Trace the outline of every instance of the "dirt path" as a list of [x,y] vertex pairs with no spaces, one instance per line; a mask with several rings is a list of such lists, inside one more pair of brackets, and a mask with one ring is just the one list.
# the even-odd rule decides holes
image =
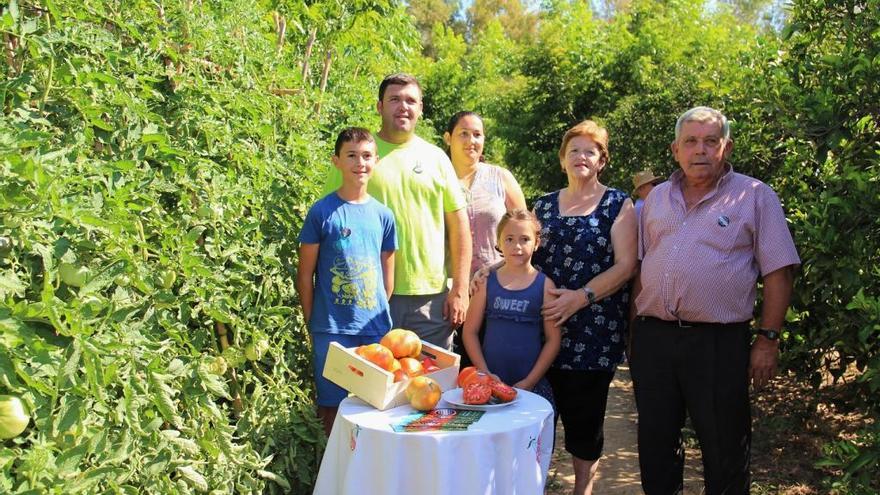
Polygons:
[[[620,366],[610,387],[605,424],[605,446],[594,488],[594,495],[637,495],[642,493],[639,475],[637,444],[637,415],[633,396],[632,385],[628,366]],[[563,430],[560,422],[556,431],[556,446],[550,468],[545,495],[570,495],[573,488],[574,478],[569,455],[563,449]],[[687,458],[685,472],[685,495],[697,495],[701,493],[702,485],[700,470],[699,450],[687,449]]]

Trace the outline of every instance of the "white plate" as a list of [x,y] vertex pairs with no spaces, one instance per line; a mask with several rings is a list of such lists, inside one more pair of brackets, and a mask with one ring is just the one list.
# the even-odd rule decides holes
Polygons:
[[518,400],[518,395],[513,401],[504,403],[491,403],[479,405],[465,403],[462,396],[463,390],[462,388],[455,388],[446,391],[442,395],[443,400],[459,409],[485,411],[508,406],[514,403]]

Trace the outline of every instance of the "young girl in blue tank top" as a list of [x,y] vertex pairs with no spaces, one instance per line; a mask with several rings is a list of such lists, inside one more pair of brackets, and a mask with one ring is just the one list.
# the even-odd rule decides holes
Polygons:
[[[498,225],[497,243],[504,259],[504,265],[490,274],[485,284],[480,284],[472,297],[463,329],[462,339],[466,350],[474,365],[481,371],[495,375],[506,384],[537,393],[553,403],[551,389],[544,376],[559,351],[561,338],[560,329],[542,317],[541,308],[546,298],[554,297],[547,292],[555,287],[555,283],[531,265],[531,257],[539,242],[540,223],[531,211],[516,209],[503,215]],[[485,317],[486,325],[482,346],[477,335]]]

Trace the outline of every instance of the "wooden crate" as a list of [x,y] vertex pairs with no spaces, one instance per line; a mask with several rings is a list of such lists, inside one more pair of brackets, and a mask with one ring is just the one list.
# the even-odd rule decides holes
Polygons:
[[[393,374],[368,361],[355,353],[355,348],[346,348],[336,342],[331,342],[328,351],[323,373],[324,377],[380,410],[384,410],[406,404],[405,390],[408,380],[395,383]],[[419,359],[428,356],[435,360],[440,370],[424,375],[436,380],[444,391],[455,388],[460,364],[460,356],[422,340],[422,354]]]

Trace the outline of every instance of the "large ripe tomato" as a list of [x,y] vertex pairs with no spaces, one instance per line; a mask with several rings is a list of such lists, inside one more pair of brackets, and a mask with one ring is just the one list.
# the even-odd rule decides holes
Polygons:
[[401,329],[393,329],[382,337],[380,344],[386,347],[391,351],[395,358],[401,358],[405,357],[416,358],[420,355],[422,346],[421,341],[417,334],[409,330]]
[[472,366],[469,366],[462,369],[459,374],[457,379],[457,383],[459,387],[464,388],[464,386],[467,382],[470,376],[476,373],[477,371],[476,367]]
[[491,388],[488,385],[480,383],[471,383],[464,387],[462,395],[465,404],[480,405],[488,403],[492,396]]
[[0,439],[11,439],[21,434],[27,427],[30,421],[30,417],[26,413],[25,408],[22,402],[19,398],[14,396],[2,395],[0,398]]
[[472,383],[480,383],[488,386],[492,383],[493,379],[490,375],[476,369],[471,370],[469,369],[474,367],[468,367],[459,374],[458,381],[458,385],[463,388]]
[[411,377],[420,376],[425,374],[425,370],[420,362],[414,358],[404,357],[399,360],[401,369],[405,372],[407,376]]
[[380,344],[373,343],[375,344],[364,345],[357,348],[355,353],[367,360],[386,370],[391,370],[393,366],[394,358],[390,350]]
[[517,393],[516,389],[507,385],[499,381],[493,381],[490,385],[492,396],[499,400],[501,402],[512,402],[516,397]]
[[433,409],[439,401],[441,397],[442,390],[439,384],[434,380],[425,376],[419,376],[411,379],[406,389],[405,394],[412,407],[420,411],[427,411]]

